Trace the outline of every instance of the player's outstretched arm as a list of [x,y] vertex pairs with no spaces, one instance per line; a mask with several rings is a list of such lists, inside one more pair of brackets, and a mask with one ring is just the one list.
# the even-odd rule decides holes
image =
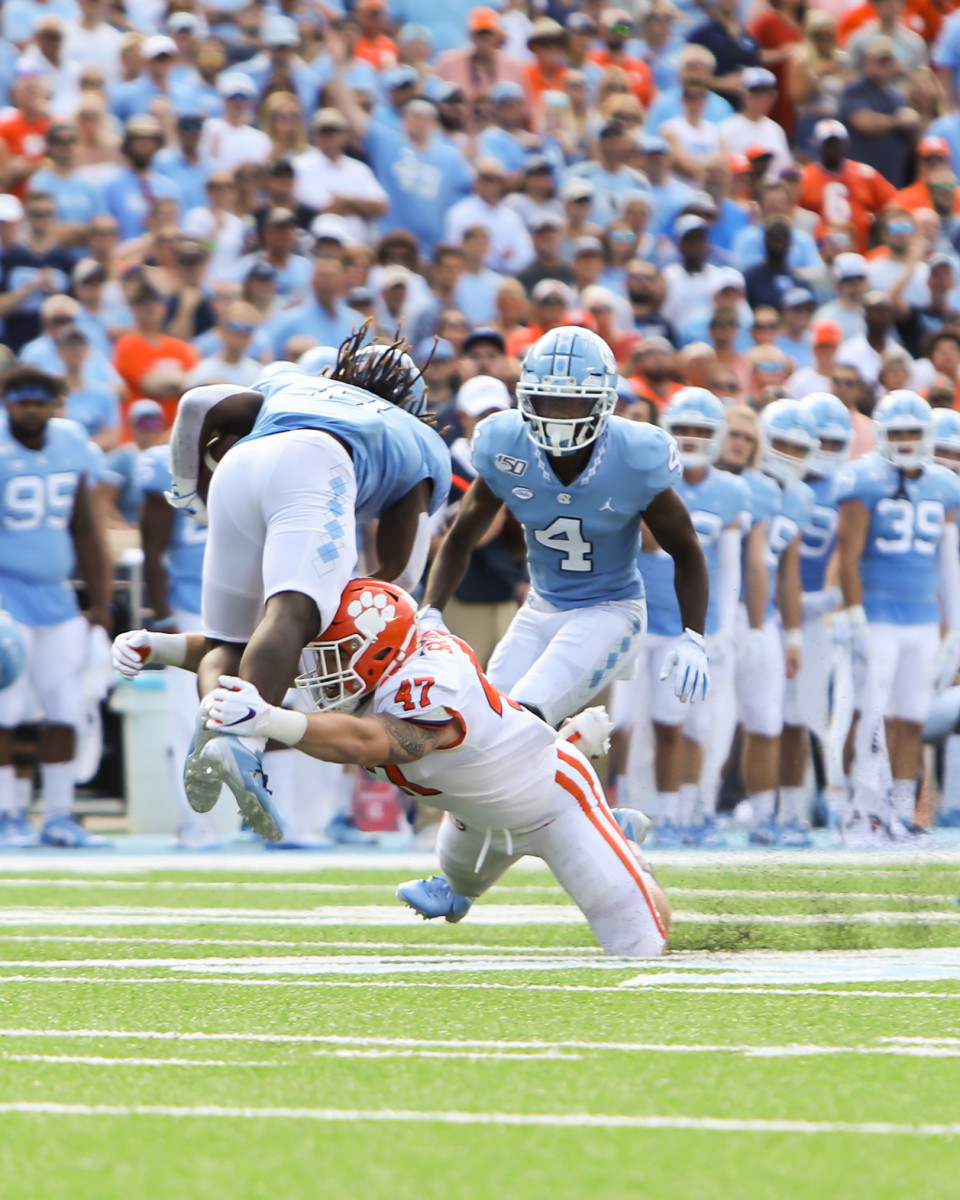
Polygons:
[[368,767],[415,762],[436,749],[453,744],[462,735],[455,721],[439,727],[422,725],[386,714],[376,714],[365,717],[339,713],[301,713],[267,704],[252,684],[236,677],[221,676],[220,685],[213,693],[209,702],[208,729],[240,735],[263,736],[296,747],[305,753],[328,762]]
[[481,478],[476,477],[461,502],[457,516],[442,542],[428,577],[424,599],[424,606],[443,610],[467,572],[471,555],[480,543],[484,534],[502,508],[502,503]]
[[148,662],[177,667],[196,673],[203,658],[211,646],[203,634],[198,632],[169,634],[140,629],[119,634],[113,641],[113,664],[116,671],[125,678],[134,679]]
[[670,488],[658,494],[645,511],[644,519],[659,546],[673,558],[675,590],[680,610],[683,627],[703,635],[709,594],[709,577],[705,557],[687,508],[674,490]]

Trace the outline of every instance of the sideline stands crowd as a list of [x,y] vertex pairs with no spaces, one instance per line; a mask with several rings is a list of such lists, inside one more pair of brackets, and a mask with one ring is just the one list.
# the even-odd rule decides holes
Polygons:
[[[469,435],[483,414],[509,405],[525,348],[558,324],[586,324],[612,346],[620,371],[620,414],[652,422],[681,386],[692,385],[758,411],[777,398],[833,391],[852,413],[854,457],[874,446],[870,415],[877,395],[908,386],[941,407],[960,407],[960,15],[949,0],[712,0],[637,0],[620,9],[588,0],[504,0],[501,9],[453,0],[4,0],[0,18],[0,367],[37,367],[63,380],[50,404],[86,431],[91,523],[121,542],[143,532],[149,599],[157,623],[182,628],[199,606],[194,596],[174,598],[162,562],[180,532],[163,515],[163,447],[183,389],[204,382],[253,383],[263,364],[338,343],[364,320],[384,339],[403,329],[454,447],[456,489],[470,478]],[[486,658],[525,592],[521,535],[509,520],[477,554],[449,618]],[[92,622],[108,625],[109,564],[85,553],[71,528]],[[12,756],[0,738],[0,822],[23,812],[13,801]],[[6,495],[0,548],[27,534],[23,501]],[[72,745],[40,743],[47,778],[74,753]],[[49,836],[52,845],[85,841],[69,824],[69,799],[55,802],[67,829]],[[0,558],[0,593],[9,608],[9,560]]]

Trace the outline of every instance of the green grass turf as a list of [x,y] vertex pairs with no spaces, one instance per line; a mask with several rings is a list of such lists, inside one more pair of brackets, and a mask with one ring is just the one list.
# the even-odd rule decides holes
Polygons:
[[[703,950],[797,952],[800,963],[823,964],[822,950],[960,948],[960,920],[918,921],[915,912],[957,916],[958,871],[945,865],[807,867],[681,866],[659,872],[680,913],[672,960],[602,969],[587,929],[577,924],[305,925],[267,923],[285,914],[332,915],[345,905],[392,906],[396,874],[381,868],[280,874],[164,871],[19,876],[0,874],[0,1103],[104,1106],[493,1114],[550,1114],[859,1123],[960,1124],[960,1032],[960,979],[937,969],[937,952],[925,955],[930,977],[910,982],[890,956],[885,978],[854,976],[845,955],[830,983],[776,982],[743,973],[741,987],[722,981],[730,969],[762,969],[764,956],[705,958]],[[630,1198],[634,1200],[834,1200],[928,1200],[957,1196],[960,1137],[854,1132],[817,1133],[354,1122],[289,1117],[25,1114],[0,1111],[0,1192],[5,1200],[245,1200],[249,1197],[421,1200]],[[488,904],[537,907],[569,903],[544,872],[513,871]],[[949,1057],[910,1057],[882,1052],[906,1037],[932,1039]],[[158,908],[175,911],[156,925],[111,924],[104,907],[129,915]],[[78,1036],[78,1031],[172,1033],[174,1038]],[[894,925],[857,924],[858,915],[901,913]],[[755,923],[758,917],[806,917],[812,924]],[[707,924],[703,918],[738,914],[754,923]],[[358,1043],[263,1040],[276,1035],[289,1039],[354,1038]],[[310,973],[339,959],[349,974]],[[238,975],[205,973],[238,958]],[[231,1040],[191,1039],[189,1033],[240,1035]],[[663,974],[661,986],[634,986],[631,981]],[[439,971],[472,958],[473,970]]]

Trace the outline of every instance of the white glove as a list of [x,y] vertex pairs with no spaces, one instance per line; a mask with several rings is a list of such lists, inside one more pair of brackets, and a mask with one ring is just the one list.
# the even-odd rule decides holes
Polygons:
[[705,699],[709,685],[709,671],[707,654],[703,636],[690,629],[685,629],[678,645],[667,654],[660,672],[660,679],[665,681],[673,672],[675,693],[680,700],[694,702],[698,699]]
[[233,735],[270,738],[292,745],[301,740],[306,730],[307,720],[303,713],[272,706],[263,699],[253,684],[240,678],[224,675],[219,677],[219,686],[205,700],[208,710],[206,729]]
[[939,655],[937,691],[941,691],[952,685],[960,665],[960,630],[950,630],[943,639]]
[[430,629],[439,630],[443,632],[449,632],[445,624],[441,610],[432,606],[424,606],[418,612],[417,617],[418,623],[421,629],[430,630]]
[[725,665],[731,660],[734,650],[734,640],[732,631],[728,629],[720,629],[706,641],[709,662],[718,667]]
[[153,634],[144,629],[119,634],[114,640],[112,647],[112,658],[114,669],[124,678],[130,680],[138,675],[146,663],[150,662],[153,651]]
[[864,610],[862,606],[851,606],[847,611],[850,633],[850,645],[852,657],[862,664],[867,664],[870,658],[871,648],[871,643],[869,627]]
[[743,673],[749,675],[762,665],[763,657],[764,634],[762,629],[749,629],[746,637],[738,649],[738,666]]
[[830,621],[830,628],[833,645],[840,649],[849,652],[851,645],[851,633],[849,619],[845,610],[840,610],[832,614]]
[[818,591],[802,593],[801,599],[802,607],[802,617],[804,622],[820,618],[836,610],[842,604],[842,594],[839,588],[829,588]]
[[599,758],[610,750],[610,735],[615,727],[604,706],[595,706],[586,709],[564,721],[558,731],[561,738],[574,745],[587,757],[591,759]]

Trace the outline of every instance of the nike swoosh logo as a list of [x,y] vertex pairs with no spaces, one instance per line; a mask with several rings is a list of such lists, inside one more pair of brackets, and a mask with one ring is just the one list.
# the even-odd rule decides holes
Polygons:
[[244,722],[251,718],[255,717],[256,711],[254,708],[250,707],[244,716],[234,721],[229,723],[229,725],[236,725]]

